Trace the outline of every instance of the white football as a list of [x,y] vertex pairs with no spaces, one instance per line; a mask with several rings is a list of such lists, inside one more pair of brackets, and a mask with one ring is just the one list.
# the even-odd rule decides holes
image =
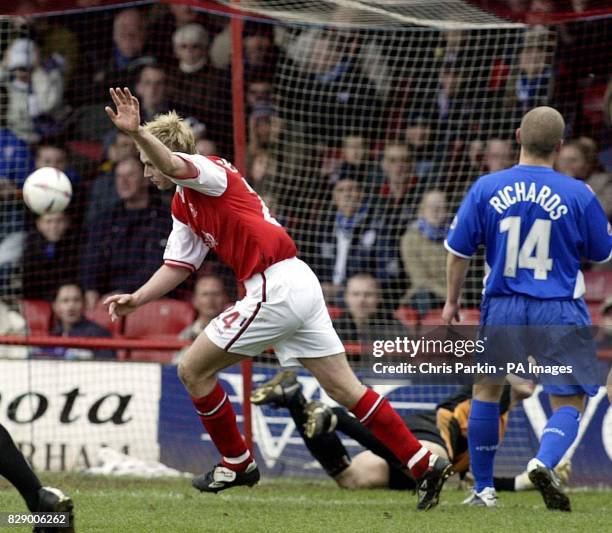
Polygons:
[[65,210],[71,201],[72,193],[72,186],[69,178],[61,171],[55,168],[49,167],[42,167],[29,175],[24,184],[23,189],[23,199],[27,206],[34,212],[40,215],[50,213],[57,213]]

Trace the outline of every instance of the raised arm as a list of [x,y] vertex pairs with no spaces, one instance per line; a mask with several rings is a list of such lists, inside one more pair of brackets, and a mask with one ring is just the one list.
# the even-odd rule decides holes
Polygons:
[[152,165],[169,177],[182,178],[195,175],[197,171],[191,162],[175,155],[160,141],[152,135],[144,130],[140,123],[139,100],[131,94],[128,88],[110,88],[110,95],[116,107],[116,112],[109,106],[105,107],[106,112],[117,128],[129,135],[134,141],[141,152]]

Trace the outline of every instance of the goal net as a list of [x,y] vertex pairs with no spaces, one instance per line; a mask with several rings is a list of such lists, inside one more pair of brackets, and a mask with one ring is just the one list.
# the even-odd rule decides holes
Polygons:
[[[279,1],[132,3],[98,2],[87,8],[67,0],[54,12],[14,12],[0,19],[0,128],[0,335],[30,335],[28,347],[1,346],[7,367],[0,374],[0,418],[26,447],[49,442],[51,456],[60,444],[72,443],[76,459],[86,431],[89,454],[103,444],[182,469],[196,469],[214,456],[171,365],[197,328],[189,331],[197,311],[221,309],[240,294],[232,273],[211,256],[198,274],[206,279],[200,300],[194,277],[160,302],[119,323],[111,323],[100,300],[106,293],[133,291],[159,267],[170,226],[169,195],[153,190],[145,177],[131,138],[117,133],[105,113],[109,87],[127,86],[140,98],[143,121],[173,109],[190,122],[201,153],[244,163],[243,174],[295,240],[301,256],[319,276],[335,326],[356,360],[364,334],[415,332],[423,325],[439,323],[445,292],[445,236],[454,213],[477,176],[514,165],[519,157],[514,132],[523,113],[536,105],[553,105],[566,116],[568,145],[557,162],[559,169],[589,183],[612,215],[610,121],[611,17],[605,1],[570,2],[566,12],[547,11],[554,3],[512,12],[504,2],[432,1]],[[258,453],[269,472],[318,473],[286,412],[255,408],[251,417]],[[58,167],[71,178],[74,194],[66,213],[36,217],[23,206],[20,189],[31,170],[44,166]],[[549,406],[538,395],[526,411],[519,405],[512,417],[498,467],[500,472],[517,473],[531,453]],[[455,387],[429,385],[386,388],[392,401],[400,410],[430,410]],[[464,324],[477,324],[485,262],[481,251],[472,261],[462,298]],[[612,282],[605,266],[584,265],[589,307],[597,321]],[[243,376],[230,372],[223,378],[242,418]],[[270,377],[269,357],[260,357],[253,368],[253,386]],[[39,468],[70,469],[82,459],[47,463],[41,458]],[[599,424],[606,408],[600,397],[588,424]],[[322,394],[305,375],[304,387],[313,398]],[[601,439],[594,425],[583,430],[587,439]],[[110,441],[103,430],[112,426],[121,435]]]

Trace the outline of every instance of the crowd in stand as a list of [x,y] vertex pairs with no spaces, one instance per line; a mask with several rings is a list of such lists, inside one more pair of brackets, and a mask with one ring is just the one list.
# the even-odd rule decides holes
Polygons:
[[[569,139],[558,154],[557,170],[589,183],[612,220],[612,90],[609,33],[591,47],[577,46],[583,36],[598,30],[597,21],[556,29],[563,38],[553,62],[553,32],[542,28],[493,33],[468,31],[376,32],[284,27],[246,21],[243,32],[244,82],[248,160],[245,176],[296,241],[301,254],[318,275],[344,341],[356,341],[368,324],[385,322],[395,327],[393,313],[398,307],[412,309],[417,320],[443,305],[445,294],[445,238],[451,215],[472,182],[480,175],[513,166],[519,153],[512,134],[520,116],[531,107],[549,102],[566,114]],[[194,131],[199,153],[233,159],[230,19],[175,5],[150,7],[106,10],[29,19],[4,19],[0,35],[11,36],[3,45],[0,77],[0,297],[9,303],[20,298],[52,302],[54,317],[50,333],[68,336],[107,336],[111,333],[85,318],[108,292],[132,292],[158,268],[171,227],[169,197],[151,188],[130,137],[114,130],[104,114],[108,87],[129,87],[139,99],[143,122],[172,109],[185,117]],[[233,277],[213,259],[206,261],[197,283],[181,287],[172,297],[192,300],[198,318],[180,337],[191,340],[235,295]],[[75,194],[69,211],[32,218],[19,200],[19,190],[29,172],[44,165],[59,168],[71,178]],[[81,352],[59,349],[44,354],[72,358],[116,356],[112,351]],[[480,285],[476,281],[466,294],[473,307],[478,303]],[[23,328],[3,303],[0,315]],[[481,266],[475,265],[469,278],[481,279]],[[594,66],[586,73],[579,55]]]

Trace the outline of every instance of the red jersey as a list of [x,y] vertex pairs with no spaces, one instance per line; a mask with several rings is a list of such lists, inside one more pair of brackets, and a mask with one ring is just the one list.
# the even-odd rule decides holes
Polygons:
[[164,255],[165,264],[184,267],[194,271],[200,267],[209,249],[213,249],[220,259],[233,269],[240,282],[280,261],[294,257],[297,253],[296,246],[285,230],[270,214],[264,203],[232,164],[221,158],[175,153],[189,162],[198,170],[196,176],[185,178],[171,178],[178,185],[172,203],[173,228]]

